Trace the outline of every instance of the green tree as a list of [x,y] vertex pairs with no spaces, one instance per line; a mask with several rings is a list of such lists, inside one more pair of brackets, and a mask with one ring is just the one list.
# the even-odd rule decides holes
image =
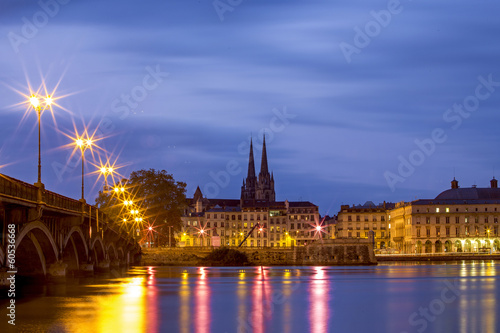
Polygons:
[[132,172],[129,178],[121,181],[126,190],[124,193],[111,191],[107,193],[100,192],[96,201],[96,205],[115,220],[120,221],[128,215],[129,207],[124,206],[124,200],[133,201],[135,207],[143,214],[144,218],[149,224],[153,226],[158,244],[168,244],[169,238],[169,227],[172,227],[172,244],[173,246],[175,241],[173,235],[173,231],[181,231],[181,217],[186,204],[186,183],[175,181],[172,175],[167,173],[165,170],[157,171],[153,169],[148,170],[141,170]]

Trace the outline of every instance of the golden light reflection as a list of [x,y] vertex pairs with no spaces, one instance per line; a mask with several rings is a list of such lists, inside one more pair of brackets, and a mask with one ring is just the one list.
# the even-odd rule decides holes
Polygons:
[[328,281],[325,277],[324,267],[314,267],[315,273],[311,278],[310,293],[309,292],[310,297],[309,301],[310,305],[309,314],[310,332],[315,333],[319,333],[328,332],[328,325],[329,311],[328,307],[329,297],[329,286]]
[[[147,321],[151,322],[150,313],[146,300],[146,294],[147,290],[144,277],[135,277],[126,279],[122,283],[115,285],[95,286],[99,288],[110,288],[111,293],[94,295],[78,300],[74,300],[71,306],[72,310],[63,317],[64,324],[68,331],[73,332],[144,332],[147,328]],[[78,320],[83,315],[85,317]],[[84,309],[88,311],[81,311]]]
[[188,278],[188,274],[187,270],[184,270],[181,275],[182,278],[180,283],[181,283],[179,292],[180,300],[180,333],[188,333],[192,330],[190,328],[191,318],[191,312],[190,308],[191,302],[190,303],[191,293],[191,289]]

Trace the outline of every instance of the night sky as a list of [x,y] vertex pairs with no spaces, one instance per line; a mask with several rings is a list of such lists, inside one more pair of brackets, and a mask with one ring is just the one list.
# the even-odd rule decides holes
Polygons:
[[[133,1],[1,0],[0,5],[0,172],[33,184],[37,177],[37,122],[34,110],[27,111],[26,97],[31,90],[53,93],[57,106],[42,115],[42,180],[48,189],[76,199],[80,197],[81,171],[79,153],[71,158],[70,137],[86,128],[97,135],[102,150],[85,153],[88,162],[110,159],[125,178],[131,171],[151,168],[168,171],[177,180],[187,182],[187,196],[192,196],[197,185],[210,198],[239,198],[242,181],[246,175],[250,137],[254,139],[257,173],[260,168],[262,136],[266,133],[269,167],[274,173],[277,200],[304,200],[318,204],[322,214],[337,214],[341,204],[433,198],[448,187],[454,175],[463,187],[488,186],[493,174],[500,178],[499,132],[500,90],[500,3],[495,1],[349,1],[203,0]],[[92,203],[104,180],[94,173],[86,176],[86,199]],[[95,166],[86,164],[88,173],[95,171]]]

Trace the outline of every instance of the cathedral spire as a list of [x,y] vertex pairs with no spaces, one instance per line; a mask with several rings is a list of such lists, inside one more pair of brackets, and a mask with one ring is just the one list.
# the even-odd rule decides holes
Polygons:
[[266,147],[265,135],[264,133],[263,145],[262,154],[261,167],[260,171],[260,175],[265,175],[269,173],[268,170],[267,154]]
[[256,177],[255,172],[255,168],[253,150],[253,143],[251,138],[250,150],[249,157],[249,163],[248,168],[247,179],[251,179]]

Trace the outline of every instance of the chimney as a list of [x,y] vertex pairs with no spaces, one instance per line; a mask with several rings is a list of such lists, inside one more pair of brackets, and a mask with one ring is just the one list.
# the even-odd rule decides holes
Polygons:
[[459,188],[458,183],[458,181],[454,178],[451,182],[451,187],[452,189],[456,189]]
[[498,188],[498,182],[493,176],[493,178],[490,182],[491,186],[491,188]]

